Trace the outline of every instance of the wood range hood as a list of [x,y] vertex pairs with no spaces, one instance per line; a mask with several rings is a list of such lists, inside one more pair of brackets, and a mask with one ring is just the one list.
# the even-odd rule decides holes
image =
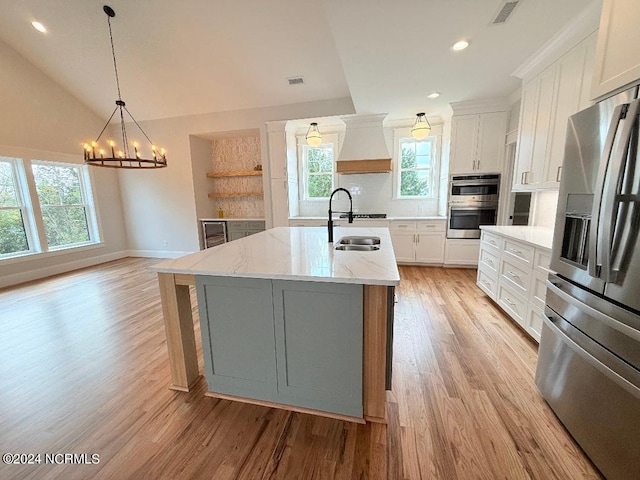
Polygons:
[[385,139],[382,121],[386,115],[367,115],[363,116],[343,117],[346,127],[345,136],[336,166],[336,172],[342,174],[387,173],[391,171],[391,160]]

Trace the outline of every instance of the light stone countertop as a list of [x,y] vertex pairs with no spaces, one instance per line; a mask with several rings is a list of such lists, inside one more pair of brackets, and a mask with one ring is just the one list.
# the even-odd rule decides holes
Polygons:
[[[375,220],[382,221],[386,220],[391,221],[409,221],[432,220],[440,220],[444,221],[448,218],[445,216],[408,216],[404,217],[394,216],[388,216],[385,218],[370,218],[364,219],[360,218],[354,219],[354,222],[359,221],[371,221]],[[305,216],[289,217],[289,219],[294,221],[299,220],[328,220],[328,215],[322,216]],[[343,218],[339,218],[339,215],[334,215],[334,221],[339,220],[346,220]]]
[[554,230],[550,228],[531,226],[492,226],[484,225],[479,228],[484,231],[507,237],[538,247],[544,248],[550,250],[552,249],[553,235]]
[[227,222],[240,221],[265,221],[265,218],[229,218],[225,217],[221,218],[217,217],[214,217],[210,218],[200,218],[199,221],[223,221]]
[[153,266],[150,270],[158,272],[233,277],[276,279],[391,286],[399,284],[400,279],[388,228],[335,227],[334,234],[336,242],[343,236],[363,235],[381,237],[380,249],[376,251],[336,251],[328,241],[326,227],[278,227],[179,258],[164,261]]

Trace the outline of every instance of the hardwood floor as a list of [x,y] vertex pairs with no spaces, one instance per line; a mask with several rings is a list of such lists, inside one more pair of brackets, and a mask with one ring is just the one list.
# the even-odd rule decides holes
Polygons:
[[[475,285],[475,270],[402,267],[396,310],[393,390],[388,394],[388,425],[362,425],[205,397],[206,383],[201,379],[192,393],[168,391],[170,377],[156,276],[146,271],[156,260],[125,259],[0,292],[0,453],[41,453],[41,465],[0,465],[1,479],[144,479],[366,479],[562,479],[601,478],[540,397],[533,382],[537,347]],[[82,453],[99,455],[99,464],[45,464],[45,453]]]

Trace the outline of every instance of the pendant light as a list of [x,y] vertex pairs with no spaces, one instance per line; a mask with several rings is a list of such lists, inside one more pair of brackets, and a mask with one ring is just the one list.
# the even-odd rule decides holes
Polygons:
[[421,112],[416,114],[416,120],[414,125],[411,131],[413,138],[417,140],[421,140],[427,137],[431,131],[431,127],[426,117],[425,113]]
[[[103,10],[107,16],[118,98],[115,102],[116,107],[98,136],[95,140],[84,144],[84,160],[86,164],[101,167],[133,169],[154,168],[163,168],[167,166],[166,153],[164,148],[159,148],[154,145],[142,128],[130,113],[121,97],[118,73],[111,26],[111,18],[115,17],[115,12],[111,7],[104,5]],[[140,144],[136,141],[130,141],[125,127],[125,112],[148,142],[148,150],[151,154],[151,158],[144,158]],[[120,131],[118,135],[118,143],[114,140],[108,140],[106,148],[101,148],[99,141],[115,114],[119,113],[120,123]],[[133,155],[130,148],[133,147]]]
[[308,145],[312,147],[318,147],[322,142],[322,137],[318,129],[318,123],[314,122],[310,124],[310,125],[306,135],[306,140]]

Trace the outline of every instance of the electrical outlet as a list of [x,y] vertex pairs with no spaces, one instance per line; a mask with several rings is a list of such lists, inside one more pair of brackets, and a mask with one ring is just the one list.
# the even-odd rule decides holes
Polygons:
[[167,240],[163,240],[162,245],[164,247],[168,247],[168,242]]

